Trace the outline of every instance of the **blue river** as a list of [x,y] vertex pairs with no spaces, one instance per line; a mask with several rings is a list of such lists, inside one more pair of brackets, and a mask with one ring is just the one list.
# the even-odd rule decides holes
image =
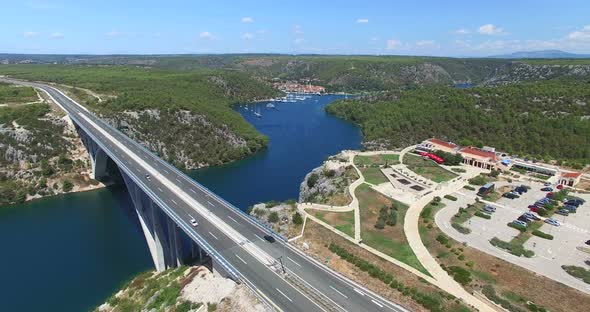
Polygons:
[[[152,262],[132,207],[131,201],[124,186],[115,186],[95,191],[56,196],[0,209],[0,243],[3,251],[0,257],[0,311],[88,311],[102,303],[132,277],[143,271],[152,269]],[[300,184],[305,175],[329,156],[343,149],[359,149],[362,137],[358,127],[324,113],[324,106],[341,97],[336,95],[324,95],[292,103],[275,103],[276,108],[266,108],[266,102],[249,105],[249,111],[240,106],[236,108],[248,122],[269,138],[269,148],[247,158],[227,165],[207,168],[191,172],[192,177],[241,209],[259,202],[297,198]],[[254,111],[259,112],[261,117],[254,116]]]

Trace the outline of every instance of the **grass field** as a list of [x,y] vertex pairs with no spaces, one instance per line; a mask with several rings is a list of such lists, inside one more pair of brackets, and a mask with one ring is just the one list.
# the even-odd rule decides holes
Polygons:
[[376,185],[383,183],[388,182],[387,178],[386,178],[378,167],[370,167],[362,168],[363,167],[359,168],[364,177],[366,182]]
[[437,183],[448,181],[456,177],[457,175],[442,168],[432,161],[423,159],[419,156],[410,154],[405,154],[403,162],[409,169],[417,174],[429,179]]
[[[428,274],[426,270],[415,256],[406,239],[403,230],[403,222],[408,206],[402,203],[389,198],[373,190],[367,184],[363,184],[356,188],[355,193],[359,200],[361,221],[361,236],[363,243],[383,252],[392,257],[415,268],[423,273]],[[374,227],[379,216],[379,210],[384,206],[389,206],[393,204],[397,209],[397,223],[393,226],[387,226],[383,229],[378,229]]]
[[380,154],[378,155],[370,155],[366,156],[362,155],[356,155],[354,158],[354,164],[358,166],[372,166],[391,165],[399,163],[399,154]]
[[308,209],[307,212],[315,217],[332,226],[342,232],[346,234],[352,238],[354,238],[354,211],[346,212],[334,212],[324,211],[312,209]]
[[33,88],[29,87],[17,87],[13,85],[0,82],[0,104],[14,104],[32,102],[37,101],[38,99],[37,95]]

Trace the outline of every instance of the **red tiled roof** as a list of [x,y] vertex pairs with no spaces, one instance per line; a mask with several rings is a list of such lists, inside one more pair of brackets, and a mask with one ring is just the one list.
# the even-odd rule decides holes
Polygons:
[[575,178],[579,177],[582,173],[578,172],[565,172],[561,174],[562,177],[569,178]]
[[496,161],[496,154],[492,152],[488,152],[472,148],[468,147],[465,147],[460,150],[461,153],[464,153],[474,155],[481,157],[484,157],[489,158],[493,161]]
[[456,145],[451,143],[436,139],[437,138],[430,138],[432,139],[426,140],[432,143],[437,145],[441,145],[447,147],[451,149],[453,149],[457,146]]

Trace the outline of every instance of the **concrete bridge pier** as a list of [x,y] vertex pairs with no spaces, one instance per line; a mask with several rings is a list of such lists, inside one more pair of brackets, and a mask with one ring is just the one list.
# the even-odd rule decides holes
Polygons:
[[108,156],[93,139],[88,136],[75,122],[73,122],[74,126],[80,137],[82,142],[89,154],[92,168],[91,177],[93,179],[99,180],[107,176],[108,176],[107,167]]

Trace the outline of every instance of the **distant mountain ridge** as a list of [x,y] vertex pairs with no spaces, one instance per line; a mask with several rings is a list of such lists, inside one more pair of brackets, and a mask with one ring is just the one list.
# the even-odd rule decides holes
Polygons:
[[567,58],[590,58],[590,54],[579,54],[571,53],[559,50],[541,50],[539,51],[522,51],[516,52],[509,54],[498,55],[488,56],[491,58],[516,59],[529,58],[542,58],[546,59]]

